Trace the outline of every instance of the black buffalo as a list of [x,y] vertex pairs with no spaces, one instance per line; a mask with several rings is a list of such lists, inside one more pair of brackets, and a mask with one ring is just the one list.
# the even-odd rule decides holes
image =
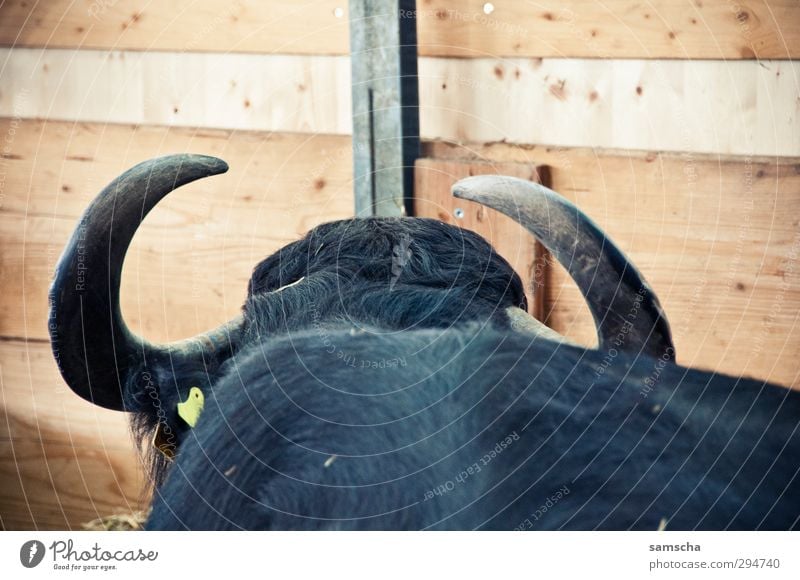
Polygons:
[[[60,261],[51,292],[51,339],[63,377],[78,395],[103,407],[131,412],[133,430],[150,462],[155,494],[149,529],[787,529],[797,527],[800,516],[800,395],[770,384],[676,366],[669,328],[655,295],[626,257],[580,211],[545,188],[510,178],[471,178],[456,185],[454,194],[505,212],[531,230],[565,266],[585,296],[598,328],[598,349],[574,346],[526,315],[522,281],[480,236],[434,220],[373,218],[347,220],[321,225],[256,266],[240,317],[204,335],[172,345],[153,345],[129,332],[120,314],[119,283],[124,254],[142,218],[174,187],[227,170],[221,160],[199,156],[173,156],[139,164],[109,185],[89,207]],[[205,395],[205,408],[193,429],[176,411],[195,386]]]

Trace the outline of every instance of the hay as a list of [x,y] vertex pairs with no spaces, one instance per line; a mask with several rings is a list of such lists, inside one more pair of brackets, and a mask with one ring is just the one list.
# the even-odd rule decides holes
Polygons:
[[89,531],[141,531],[149,515],[149,511],[140,511],[117,514],[105,517],[101,517],[81,525],[83,529]]

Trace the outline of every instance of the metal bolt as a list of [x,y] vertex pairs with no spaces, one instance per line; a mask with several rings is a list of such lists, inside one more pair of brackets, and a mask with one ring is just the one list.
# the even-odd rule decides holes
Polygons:
[[464,215],[465,215],[464,210],[460,208],[456,208],[454,211],[454,216],[458,219],[463,219]]

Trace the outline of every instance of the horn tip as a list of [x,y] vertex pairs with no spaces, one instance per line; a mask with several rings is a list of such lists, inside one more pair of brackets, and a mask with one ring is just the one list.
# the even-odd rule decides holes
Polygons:
[[225,173],[229,170],[229,166],[226,161],[213,156],[203,155],[188,155],[189,158],[200,162],[208,168],[209,175],[213,175]]
[[522,181],[514,177],[499,175],[476,175],[459,180],[451,186],[451,193],[454,197],[471,201],[476,201],[483,200],[496,195],[497,191],[502,191],[502,188],[507,188],[515,185],[515,182]]
[[477,192],[472,176],[458,181],[451,186],[451,194],[455,197],[460,199],[473,200]]

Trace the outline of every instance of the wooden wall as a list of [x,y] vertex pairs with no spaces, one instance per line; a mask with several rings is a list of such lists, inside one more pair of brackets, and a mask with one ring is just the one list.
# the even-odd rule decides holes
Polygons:
[[[424,139],[478,142],[505,141],[510,143],[749,155],[800,155],[800,119],[796,101],[800,70],[800,61],[746,60],[728,62],[671,60],[531,59],[480,56],[472,59],[433,57],[419,59],[421,135]],[[348,135],[351,131],[350,66],[348,57],[246,54],[173,53],[59,49],[0,49],[0,62],[7,62],[0,74],[0,115],[92,122]]]
[[[532,57],[581,57],[669,59],[673,58],[740,59],[797,58],[800,54],[800,8],[794,0],[765,0],[713,1],[655,0],[635,6],[625,0],[569,0],[538,0],[534,6],[510,0],[495,1],[489,14],[483,0],[467,0],[455,3],[444,0],[419,0],[417,6],[419,52],[423,56],[474,57],[484,55]],[[213,0],[173,0],[168,7],[129,0],[52,0],[44,4],[18,0],[4,3],[0,40],[5,45],[161,51],[238,52],[267,54],[348,55],[347,3],[342,0],[283,2],[279,0],[243,0],[223,6]]]
[[[188,151],[218,155],[229,162],[231,171],[176,191],[149,217],[134,241],[123,277],[123,311],[134,329],[157,341],[188,336],[228,319],[240,305],[251,268],[257,261],[318,223],[352,214],[347,2],[244,0],[228,4],[203,0],[143,4],[131,0],[11,1],[0,4],[0,467],[0,528],[73,528],[98,516],[143,505],[142,479],[121,414],[94,408],[71,394],[59,378],[47,344],[45,294],[53,266],[80,212],[106,182],[134,163],[161,154]],[[796,361],[800,352],[800,91],[800,5],[794,0],[656,0],[634,5],[624,0],[494,1],[490,13],[484,2],[418,1],[422,132],[426,157],[441,163],[497,165],[518,171],[548,165],[552,187],[571,198],[613,236],[654,285],[674,326],[680,363],[750,375],[800,387]],[[557,267],[552,267],[541,301],[551,326],[588,345],[593,341],[590,319],[574,288]]]

